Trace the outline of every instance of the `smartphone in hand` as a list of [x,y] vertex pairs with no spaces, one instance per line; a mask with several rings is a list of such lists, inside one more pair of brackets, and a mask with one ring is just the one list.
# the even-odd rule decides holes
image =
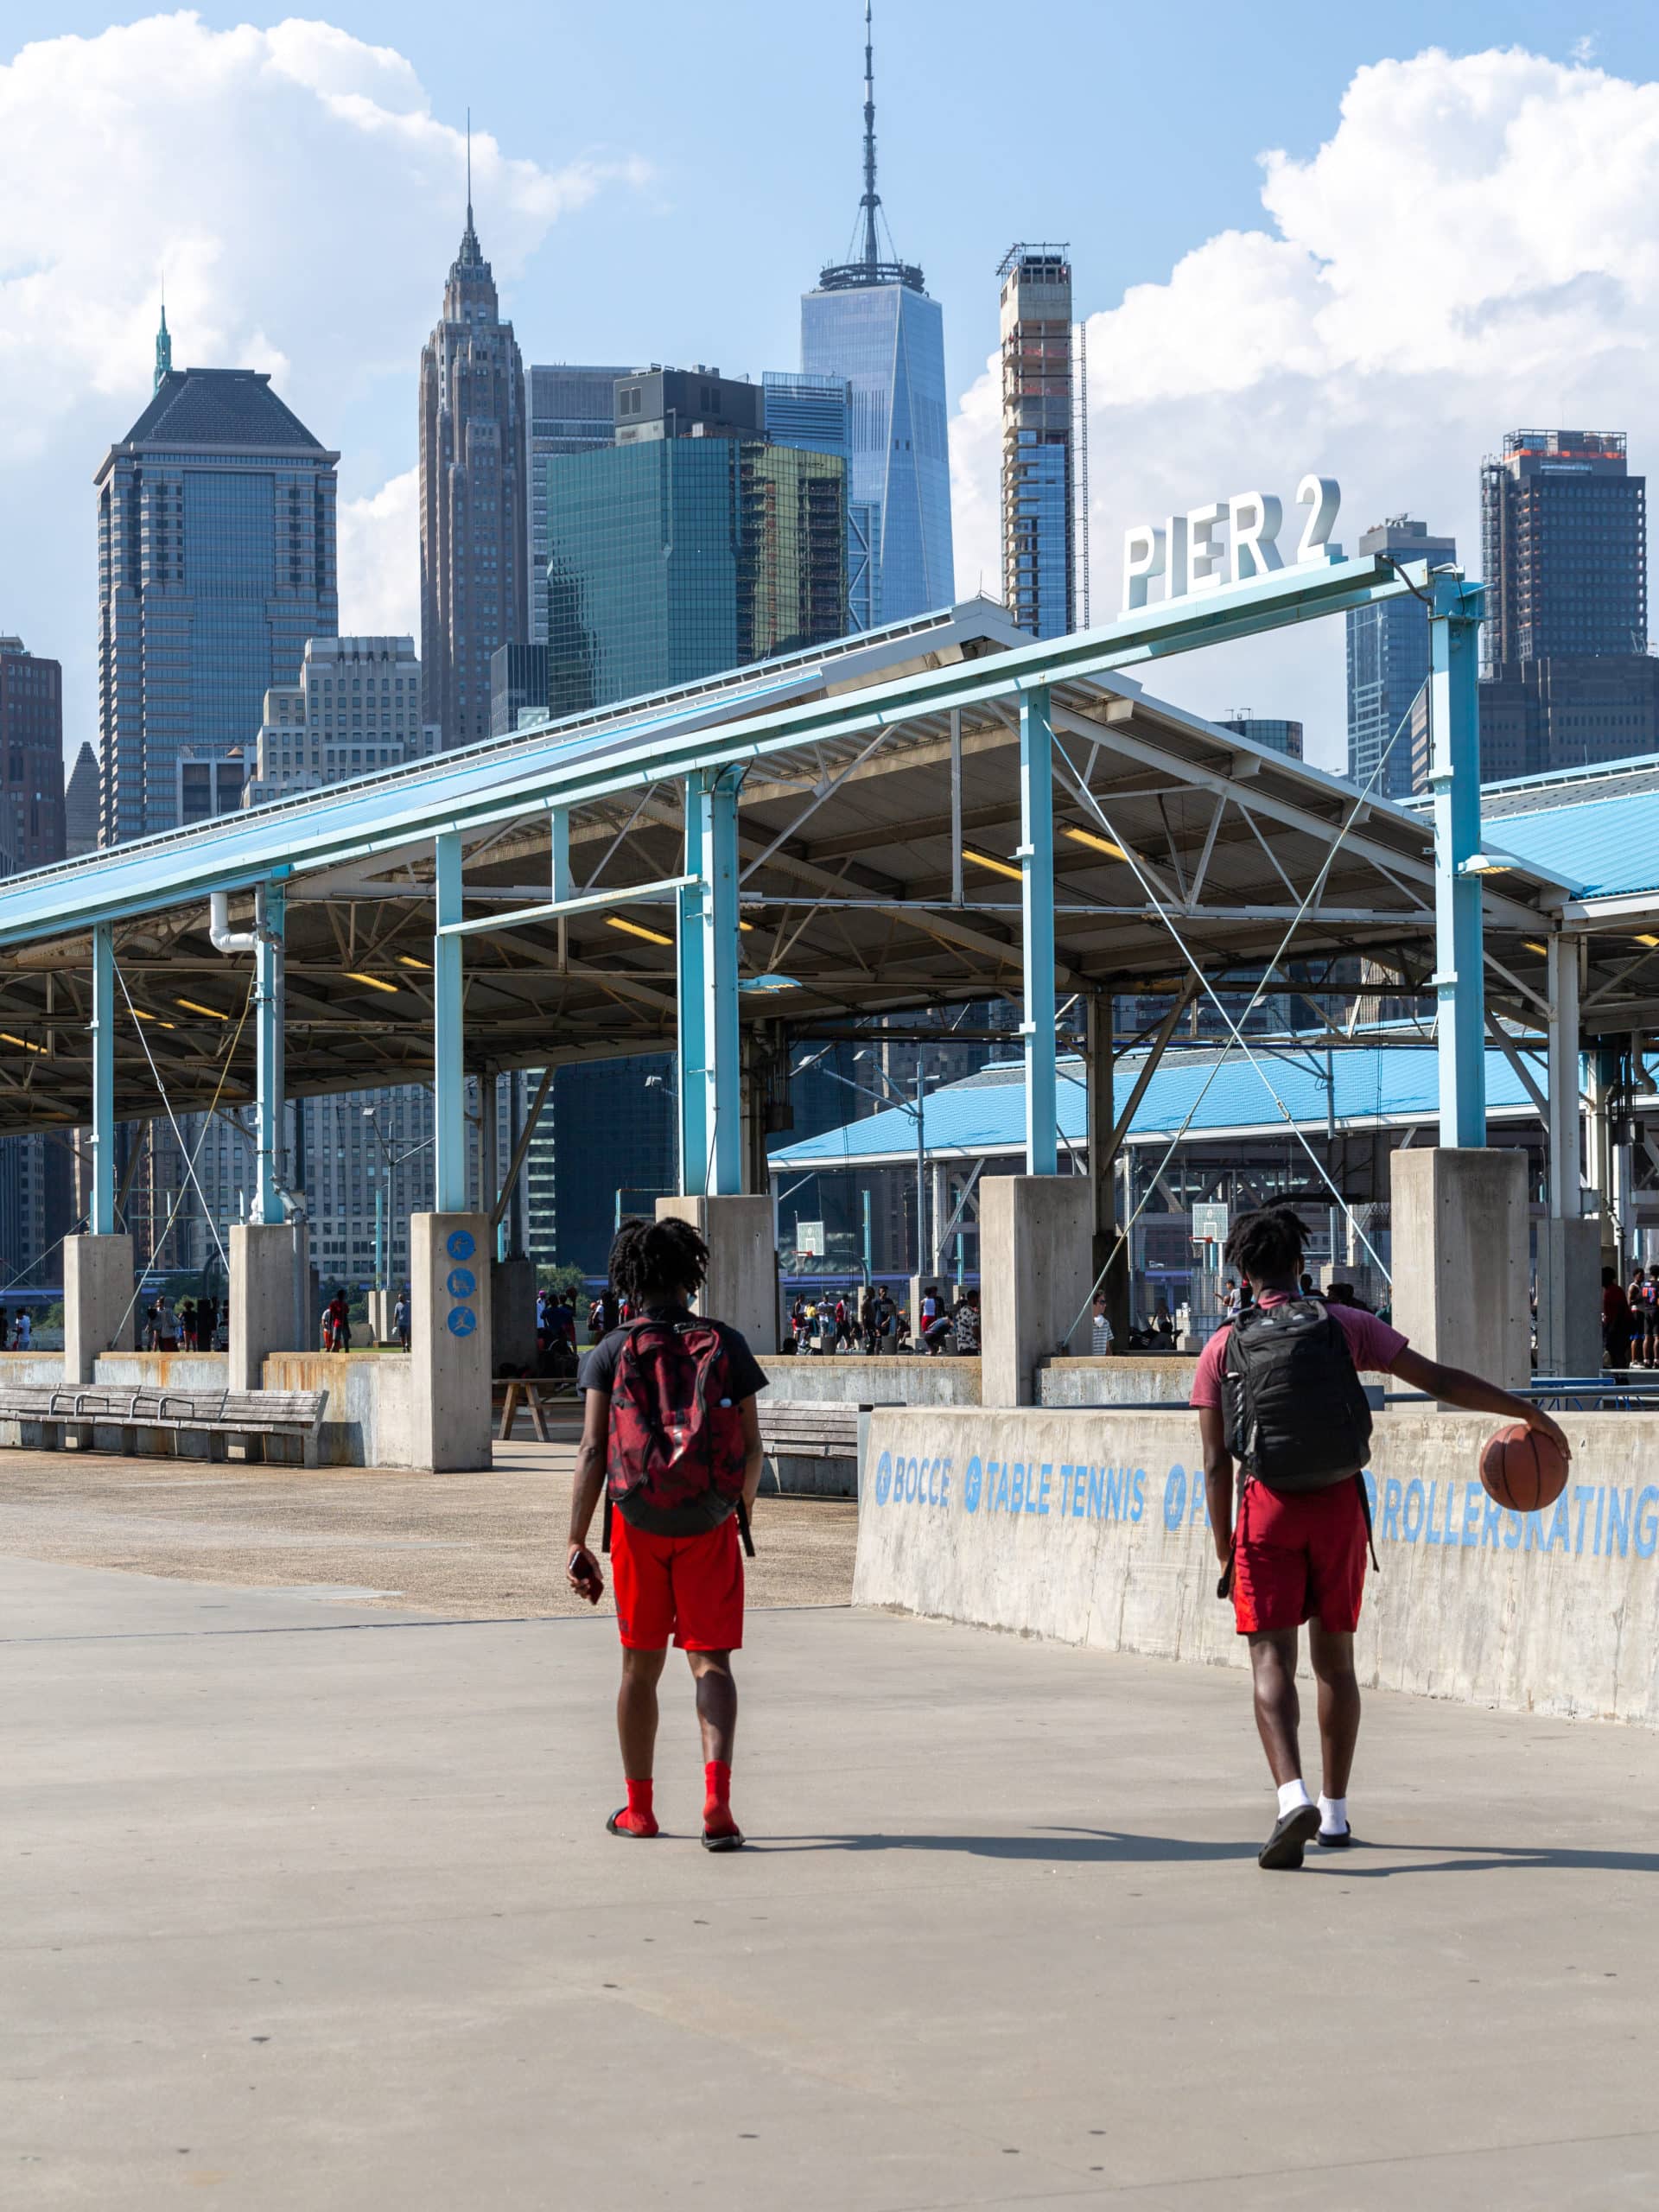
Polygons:
[[570,1554],[567,1571],[569,1585],[591,1605],[596,1605],[604,1591],[603,1575],[594,1558],[585,1548],[575,1548]]

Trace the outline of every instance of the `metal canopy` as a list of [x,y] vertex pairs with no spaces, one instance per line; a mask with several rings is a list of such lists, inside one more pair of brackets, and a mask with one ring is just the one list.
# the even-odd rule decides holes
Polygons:
[[[1408,587],[1371,556],[1296,578],[1266,577],[1192,604],[1149,608],[1089,634],[1032,645],[983,601],[823,650],[37,872],[0,890],[0,1131],[89,1119],[92,925],[110,925],[117,953],[115,1114],[141,1119],[159,1108],[147,1046],[177,1111],[247,1103],[255,1091],[251,963],[216,953],[207,938],[207,893],[272,881],[286,891],[286,1086],[290,1096],[432,1079],[436,838],[455,836],[464,854],[461,913],[466,1065],[477,1072],[673,1046],[677,1017],[677,901],[686,869],[685,779],[742,773],[735,826],[741,1021],[795,1029],[1021,993],[1020,733],[1022,696],[1044,688],[1052,729],[1055,983],[1059,990],[1169,988],[1186,963],[1147,884],[1211,976],[1269,958],[1356,808],[1352,786],[1159,701],[1124,671],[1194,645],[1396,594]],[[1404,991],[1427,988],[1433,968],[1433,829],[1422,815],[1375,799],[1347,834],[1293,946],[1298,958],[1361,953]],[[1496,1004],[1523,1008],[1544,990],[1541,921],[1565,888],[1524,868],[1482,880]]]

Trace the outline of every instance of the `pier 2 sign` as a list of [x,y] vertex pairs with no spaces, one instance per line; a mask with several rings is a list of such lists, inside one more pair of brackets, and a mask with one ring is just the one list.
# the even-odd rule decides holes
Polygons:
[[[1283,524],[1282,502],[1274,495],[1249,490],[1168,518],[1163,524],[1137,524],[1124,533],[1124,613],[1147,606],[1153,580],[1163,579],[1163,601],[1188,598],[1287,568],[1278,541]],[[1299,484],[1294,502],[1309,511],[1291,568],[1324,566],[1343,556],[1331,539],[1340,503],[1340,488],[1335,479],[1308,474]]]

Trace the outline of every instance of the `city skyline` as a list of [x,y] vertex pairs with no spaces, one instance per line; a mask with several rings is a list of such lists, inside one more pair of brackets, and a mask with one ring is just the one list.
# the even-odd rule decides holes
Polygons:
[[[996,86],[971,38],[939,38],[944,13],[928,4],[879,12],[884,192],[904,212],[900,239],[943,303],[958,594],[997,583],[999,436],[994,314],[982,272],[1010,233],[1072,237],[1079,312],[1090,320],[1095,613],[1113,608],[1122,523],[1207,497],[1238,454],[1262,481],[1288,488],[1310,464],[1342,477],[1345,542],[1384,514],[1410,511],[1475,546],[1480,459],[1512,423],[1589,421],[1624,429],[1638,457],[1659,445],[1639,362],[1659,313],[1638,249],[1653,182],[1639,160],[1592,208],[1579,150],[1658,101],[1659,29],[1619,26],[1591,54],[1564,8],[1470,6],[1457,52],[1424,51],[1444,23],[1409,4],[1380,27],[1335,26],[1280,84],[1219,10],[1182,88],[1183,113],[1217,123],[1202,177],[1182,175],[1125,229],[1075,159],[1045,143],[1017,182],[962,175],[954,130],[990,128]],[[266,366],[296,410],[340,451],[344,624],[374,632],[416,627],[409,364],[454,236],[465,188],[462,115],[421,89],[457,80],[434,16],[352,8],[340,31],[250,32],[233,50],[214,9],[134,30],[103,29],[92,10],[22,9],[15,19],[40,41],[0,69],[7,163],[28,162],[13,199],[42,275],[12,299],[34,373],[9,390],[22,431],[0,488],[41,518],[29,563],[0,568],[4,622],[64,662],[68,753],[90,734],[92,663],[73,579],[90,558],[57,520],[67,491],[149,391],[161,280],[178,359]],[[808,32],[795,23],[719,86],[698,62],[677,65],[675,125],[663,128],[668,73],[654,57],[620,92],[578,28],[570,63],[588,105],[527,128],[525,98],[499,67],[460,75],[495,127],[474,140],[480,213],[526,362],[717,358],[751,367],[789,362],[798,292],[851,213],[861,9],[810,27],[814,67],[785,132],[760,94],[781,87]],[[1183,702],[1214,715],[1239,696],[1306,721],[1313,758],[1339,766],[1345,725],[1342,656],[1269,640],[1192,679]],[[78,230],[82,156],[49,128],[54,94],[92,73],[117,72],[134,103],[132,143],[99,148],[95,187],[143,194],[142,250],[111,260],[103,232]],[[1485,116],[1464,190],[1498,227],[1503,251],[1486,253],[1432,222],[1434,195],[1452,185],[1444,143],[1422,118]],[[754,274],[713,314],[694,249],[741,187]],[[226,226],[261,188],[241,150],[315,133],[315,159],[284,172],[285,230]],[[350,261],[321,337],[308,193]],[[247,111],[235,146],[195,123],[197,87],[213,70],[226,116]],[[1386,158],[1404,196],[1375,238],[1360,184]],[[1126,161],[1167,121],[1167,69],[1125,130]],[[1100,35],[1085,9],[1060,6],[1084,85]],[[1129,51],[1170,62],[1168,38],[1141,23],[1123,28]],[[95,305],[93,319],[43,308],[73,285]],[[1407,265],[1402,240],[1435,227],[1435,254]],[[756,127],[741,149],[724,126],[741,109]],[[398,187],[383,171],[382,140],[398,144]],[[124,162],[165,144],[125,187]]]

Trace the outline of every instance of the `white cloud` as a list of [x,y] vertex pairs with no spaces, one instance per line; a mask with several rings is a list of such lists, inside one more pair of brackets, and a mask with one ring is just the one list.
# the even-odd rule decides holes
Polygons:
[[419,640],[419,472],[416,467],[390,480],[378,493],[354,499],[341,499],[337,507],[338,568],[340,582],[340,628],[346,635],[411,635]]
[[[1256,485],[1289,496],[1301,474],[1315,467],[1343,480],[1344,543],[1385,514],[1408,512],[1456,534],[1466,567],[1478,574],[1478,466],[1508,430],[1528,423],[1629,430],[1634,467],[1659,458],[1649,359],[1659,334],[1659,88],[1511,49],[1454,58],[1437,50],[1360,69],[1346,89],[1335,132],[1308,160],[1264,155],[1262,201],[1272,227],[1217,234],[1185,257],[1161,283],[1138,286],[1089,321],[1095,615],[1103,620],[1119,605],[1122,532],[1127,524]],[[1340,757],[1344,726],[1341,626],[1332,623],[1300,636],[1206,653],[1160,670],[1161,687],[1211,712],[1241,702],[1262,713],[1303,714],[1318,758]],[[997,403],[993,374],[966,394],[955,425],[960,584],[996,570]]]
[[[92,712],[82,649],[93,630],[92,475],[106,446],[123,435],[149,396],[157,303],[164,279],[176,362],[270,369],[283,397],[324,442],[342,447],[346,489],[353,491],[353,454],[341,428],[350,409],[386,377],[404,380],[409,442],[375,467],[401,468],[413,451],[415,370],[464,220],[465,134],[437,116],[408,60],[324,22],[298,21],[215,31],[186,11],[23,47],[0,74],[0,508],[32,513],[35,528],[9,531],[0,558],[0,600],[37,650],[65,657],[74,748]],[[613,181],[639,181],[641,164],[575,153],[557,168],[507,155],[486,132],[473,136],[474,191],[485,249],[509,286],[554,222]],[[407,608],[385,569],[360,582],[344,569],[343,605]],[[374,499],[351,510],[353,542],[366,545],[390,520]]]

